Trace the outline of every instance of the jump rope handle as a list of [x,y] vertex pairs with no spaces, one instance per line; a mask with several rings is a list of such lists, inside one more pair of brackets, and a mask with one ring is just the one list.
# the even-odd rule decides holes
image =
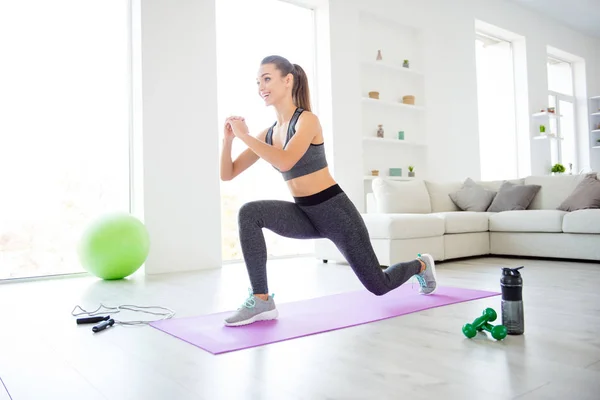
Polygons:
[[95,323],[109,320],[111,316],[107,316],[101,317],[103,316],[99,316],[95,317],[77,318],[77,324],[84,324]]
[[92,330],[95,333],[101,331],[113,325],[115,321],[111,318],[93,327]]

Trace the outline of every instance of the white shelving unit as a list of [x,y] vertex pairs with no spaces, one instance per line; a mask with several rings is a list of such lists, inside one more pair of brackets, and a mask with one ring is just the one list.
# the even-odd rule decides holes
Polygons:
[[[552,121],[557,120],[563,116],[552,112],[544,111],[532,113],[531,117],[536,121],[536,125],[544,125],[546,128],[546,132],[544,133],[536,131],[532,137],[533,140],[563,140],[563,138],[555,136],[557,134],[552,134],[551,131]],[[537,126],[536,129],[540,129]]]
[[556,113],[546,112],[540,112],[532,114],[532,117],[537,118],[558,118],[562,117],[562,115],[554,114]]
[[390,101],[390,100],[375,99],[367,97],[363,97],[362,100],[364,103],[378,106],[393,107],[414,111],[423,111],[425,107],[414,105],[406,104],[399,102]]
[[532,137],[535,140],[563,140],[564,138],[556,136],[550,135],[540,135]]
[[[371,191],[372,180],[378,177],[388,180],[399,181],[408,181],[427,178],[426,158],[427,142],[425,127],[426,106],[424,85],[426,76],[422,62],[422,38],[419,30],[396,21],[363,11],[360,15],[359,29],[361,41],[359,55],[362,119],[364,187],[365,195]],[[389,176],[389,168],[402,168],[402,176]],[[403,97],[411,95],[415,98],[415,105],[403,103]],[[383,138],[377,137],[378,125],[382,125],[384,132]],[[408,177],[408,166],[414,166],[415,177]],[[369,97],[369,92],[379,92],[378,99]],[[371,176],[372,169],[380,172],[378,176]],[[400,132],[404,132],[404,140],[399,139]],[[381,51],[382,60],[378,60],[378,51]],[[408,60],[408,67],[404,67],[404,60]]]
[[417,178],[409,177],[387,176],[377,176],[367,175],[363,178],[367,181],[370,181],[375,179],[376,178],[381,178],[386,180],[401,181],[409,181],[414,180]]
[[363,141],[367,143],[372,142],[380,144],[398,145],[403,146],[425,146],[425,145],[417,142],[395,139],[390,139],[374,137],[365,137],[364,136]]
[[400,71],[400,72],[413,75],[423,76],[422,72],[411,68],[403,67],[402,65],[398,65],[381,61],[374,60],[376,61],[363,61],[362,64],[365,67],[372,67],[380,69],[381,71],[396,72]]

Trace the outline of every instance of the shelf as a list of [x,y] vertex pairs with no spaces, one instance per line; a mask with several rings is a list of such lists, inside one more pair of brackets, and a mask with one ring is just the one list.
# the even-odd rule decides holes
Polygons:
[[423,73],[417,70],[414,70],[410,68],[406,68],[400,65],[393,64],[391,63],[387,63],[383,61],[364,61],[361,63],[365,66],[370,66],[379,68],[392,71],[399,71],[408,74],[419,76],[423,76]]
[[592,130],[591,133],[600,133],[600,129],[594,129],[596,130]]
[[405,181],[415,180],[417,178],[415,177],[411,177],[391,176],[376,176],[366,175],[363,180],[373,180],[377,178],[381,178],[385,180]]
[[591,148],[596,149],[600,149],[600,146],[594,146]]
[[532,117],[536,118],[543,117],[555,118],[562,117],[562,115],[558,115],[554,113],[543,112],[540,112],[532,114]]
[[600,112],[594,112],[596,113],[592,113],[591,116],[600,116]]
[[594,97],[590,97],[590,100],[600,100],[600,96],[592,96]]
[[367,104],[376,104],[384,106],[395,107],[415,111],[423,111],[425,107],[419,106],[406,104],[398,102],[368,98],[363,96],[362,101]]
[[557,139],[564,140],[562,139],[564,138],[555,136],[547,135],[537,135],[539,136],[535,136],[532,138],[536,140],[553,139]]
[[363,141],[368,142],[376,142],[388,144],[398,144],[408,146],[425,146],[424,144],[408,141],[397,139],[380,138],[376,137],[363,137]]

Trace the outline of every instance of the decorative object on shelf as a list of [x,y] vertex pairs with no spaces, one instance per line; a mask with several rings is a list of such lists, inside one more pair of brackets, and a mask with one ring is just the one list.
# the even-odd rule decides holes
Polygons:
[[540,125],[539,128],[540,133],[544,133],[546,132],[546,128],[545,125]]
[[597,129],[600,129],[600,123],[598,123]]
[[572,163],[569,163],[569,175],[572,175],[572,171],[573,165]]
[[403,96],[402,101],[404,104],[408,104],[413,105],[415,104],[415,96],[411,95],[405,95],[407,96]]
[[403,67],[405,68],[409,68],[409,60],[405,59],[403,62]]
[[376,59],[378,61],[382,60],[382,55],[381,50],[378,50],[377,56]]
[[368,93],[369,98],[375,99],[379,99],[379,92],[377,91],[372,91]]
[[379,176],[379,170],[372,170],[371,173],[372,176]]
[[379,138],[384,138],[384,130],[381,124],[378,125],[377,136]]
[[554,165],[551,170],[553,176],[554,175],[559,175],[565,172],[566,170],[564,166],[562,164],[558,163]]
[[555,113],[555,107],[548,107],[547,110],[548,113]]
[[400,140],[404,140],[405,138],[404,131],[399,131],[398,134],[398,139]]
[[401,177],[402,175],[402,168],[390,168],[389,171],[389,176],[394,176]]
[[408,167],[409,171],[408,176],[411,177],[415,177],[414,166],[410,166]]

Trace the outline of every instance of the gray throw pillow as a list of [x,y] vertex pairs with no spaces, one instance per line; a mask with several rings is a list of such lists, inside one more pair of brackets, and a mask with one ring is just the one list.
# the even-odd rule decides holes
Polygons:
[[516,185],[506,180],[501,186],[491,205],[487,210],[490,212],[498,212],[514,210],[526,210],[529,205],[542,187],[539,185]]
[[461,189],[455,192],[449,194],[449,196],[459,209],[466,211],[473,211],[482,212],[486,211],[489,206],[496,195],[497,192],[486,189],[482,186],[474,182],[471,178],[467,178],[464,183]]
[[557,209],[565,211],[573,211],[583,209],[596,209],[600,208],[600,180],[597,179],[596,172],[592,174],[587,174],[584,179],[580,182],[569,196],[561,204]]

